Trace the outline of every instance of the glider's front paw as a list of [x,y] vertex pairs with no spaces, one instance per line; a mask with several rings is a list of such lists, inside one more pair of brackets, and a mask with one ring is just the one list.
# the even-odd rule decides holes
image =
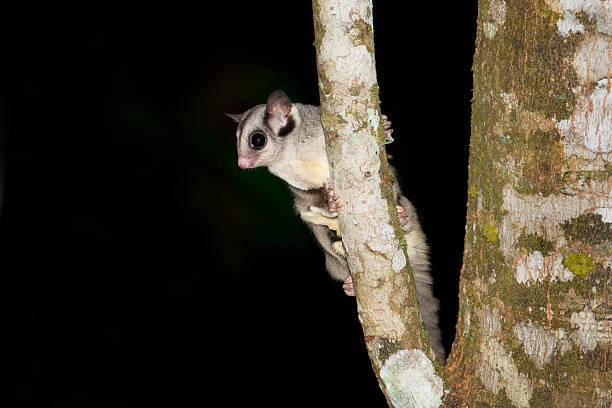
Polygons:
[[402,206],[397,205],[396,207],[397,209],[400,222],[400,223],[402,227],[406,225],[408,222],[408,216],[407,216],[405,208]]
[[332,183],[329,179],[324,182],[324,188],[327,195],[327,200],[330,212],[335,213],[341,213],[344,209],[344,204],[337,193],[335,191]]
[[354,288],[353,286],[352,277],[350,276],[346,278],[343,283],[343,288],[347,296],[355,296]]
[[391,129],[391,122],[386,115],[381,115],[381,117],[383,121],[383,125],[386,137],[390,137],[393,132],[393,129]]

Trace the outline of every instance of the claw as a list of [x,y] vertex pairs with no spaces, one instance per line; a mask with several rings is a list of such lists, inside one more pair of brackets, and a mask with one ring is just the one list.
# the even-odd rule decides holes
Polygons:
[[389,129],[392,123],[388,118],[386,115],[381,115],[381,117],[383,121],[383,126],[385,130]]
[[396,205],[398,206],[396,206],[400,222],[401,226],[405,226],[408,222],[408,216],[407,216],[405,208],[402,206]]
[[330,212],[339,213],[344,210],[344,204],[341,199],[339,195],[335,191],[333,185],[328,178],[324,183],[324,187],[327,194],[327,199]]
[[391,122],[386,115],[381,115],[381,117],[383,121],[384,132],[388,141],[386,143],[390,143],[394,140],[391,136],[393,132],[393,129],[391,129]]
[[347,296],[355,296],[354,288],[353,285],[352,278],[353,277],[349,276],[344,280],[343,284],[343,288]]

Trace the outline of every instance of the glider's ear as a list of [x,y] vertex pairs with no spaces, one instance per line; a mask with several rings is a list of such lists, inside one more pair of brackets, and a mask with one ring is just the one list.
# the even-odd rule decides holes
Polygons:
[[224,113],[224,115],[225,115],[233,120],[237,123],[239,123],[243,115],[243,113],[236,114]]

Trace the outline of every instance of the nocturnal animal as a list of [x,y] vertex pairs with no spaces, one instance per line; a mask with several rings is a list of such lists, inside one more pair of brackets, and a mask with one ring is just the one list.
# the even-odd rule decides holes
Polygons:
[[[266,104],[260,104],[240,114],[226,114],[237,123],[236,137],[239,168],[246,169],[264,166],[273,174],[285,181],[294,196],[296,209],[301,218],[307,223],[324,252],[326,268],[331,277],[342,282],[346,295],[354,296],[354,290],[338,225],[337,216],[345,206],[331,184],[324,133],[321,123],[319,106],[292,103],[283,91],[275,91],[268,98]],[[415,275],[416,286],[424,327],[428,331],[433,348],[441,364],[445,363],[445,352],[442,345],[437,313],[440,304],[431,291],[433,280],[429,271],[429,248],[424,234],[418,221],[415,209],[408,199],[402,195],[396,176],[394,178],[393,190],[402,229],[406,240],[409,259]],[[390,121],[383,115],[385,134],[391,136]]]

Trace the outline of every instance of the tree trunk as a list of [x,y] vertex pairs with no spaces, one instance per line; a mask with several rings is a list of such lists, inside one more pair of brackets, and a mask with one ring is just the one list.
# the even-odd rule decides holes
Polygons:
[[[340,221],[358,298],[358,308],[373,366],[391,407],[439,406],[441,398],[444,406],[555,407],[608,407],[612,405],[611,343],[612,339],[612,89],[612,6],[610,1],[530,0],[480,0],[474,63],[474,88],[464,263],[461,273],[457,333],[447,367],[444,396],[436,386],[441,380],[430,368],[428,343],[422,332],[415,336],[407,328],[420,327],[414,284],[404,266],[405,254],[397,249],[399,226],[393,215],[388,183],[375,75],[370,1],[313,1],[323,124],[327,134],[329,160],[338,192],[352,205]],[[392,380],[379,373],[390,365],[395,367]]]
[[610,286],[612,262],[612,103],[609,78],[612,65],[612,18],[610,1],[564,1],[492,0],[479,2],[478,31],[474,61],[474,88],[467,216],[464,262],[460,284],[460,309],[457,334],[447,368],[450,391],[445,406],[580,407],[609,407],[612,400],[610,356],[612,293]]
[[[396,404],[407,398],[423,406],[439,406],[442,397],[443,383],[432,362],[435,358],[426,333],[422,327],[413,274],[410,269],[392,191],[392,184],[384,146],[385,136],[380,113],[374,56],[371,0],[314,0],[313,4],[322,122],[325,131],[330,169],[335,188],[346,204],[346,208],[339,217],[339,224],[356,293],[358,312],[370,358],[381,388],[390,404]],[[410,377],[400,376],[404,372],[410,372]]]

